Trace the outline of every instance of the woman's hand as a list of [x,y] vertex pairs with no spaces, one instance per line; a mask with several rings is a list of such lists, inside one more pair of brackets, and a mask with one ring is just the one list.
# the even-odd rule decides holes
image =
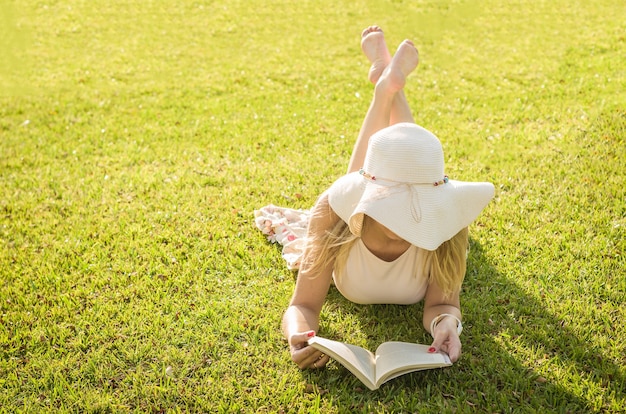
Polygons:
[[446,352],[449,356],[452,362],[456,362],[459,358],[461,354],[461,347],[462,347],[459,336],[457,332],[457,321],[451,317],[444,318],[436,325],[432,334],[434,339],[428,351],[432,353],[440,351]]
[[315,336],[315,331],[309,331],[307,332],[300,332],[289,336],[288,340],[290,348],[291,358],[298,366],[301,369],[318,369],[323,367],[329,362],[329,357],[313,347],[308,346],[307,342],[309,338]]

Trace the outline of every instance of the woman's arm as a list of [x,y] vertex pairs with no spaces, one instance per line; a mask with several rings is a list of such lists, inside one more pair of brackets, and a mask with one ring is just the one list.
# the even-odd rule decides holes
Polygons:
[[[309,367],[319,368],[329,361],[327,357],[320,358],[321,353],[310,347],[306,347],[306,340],[319,329],[319,316],[331,282],[334,260],[331,260],[325,268],[316,270],[311,268],[309,264],[311,260],[307,255],[311,253],[311,248],[306,248],[290,304],[283,316],[282,323],[282,330],[285,337],[289,341],[292,359],[302,369]],[[328,202],[328,196],[323,193],[313,209],[307,234],[308,240],[320,240],[329,230],[333,228],[340,219],[332,210]]]
[[[460,299],[458,291],[446,296],[435,281],[431,281],[426,293],[424,306],[423,323],[425,329],[431,333],[434,339],[430,351],[435,352],[442,350],[448,354],[453,362],[459,359],[461,352],[461,344],[457,328],[457,318],[461,321]],[[443,317],[436,325],[434,332],[430,332],[430,326],[432,321],[441,314],[448,314],[455,317]]]

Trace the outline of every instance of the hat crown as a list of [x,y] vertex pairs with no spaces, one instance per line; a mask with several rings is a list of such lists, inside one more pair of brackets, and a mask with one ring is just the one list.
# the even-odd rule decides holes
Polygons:
[[443,150],[439,139],[429,131],[415,124],[407,123],[400,123],[379,131],[370,138],[368,150],[363,168],[367,173],[380,179],[406,183],[434,183],[442,179],[444,175],[444,165]]

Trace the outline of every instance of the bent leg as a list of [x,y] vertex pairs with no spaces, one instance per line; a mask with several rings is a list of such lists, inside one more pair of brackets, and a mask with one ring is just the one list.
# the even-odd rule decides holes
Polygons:
[[403,90],[401,90],[395,96],[392,104],[392,108],[390,114],[390,125],[405,122],[414,123],[415,121],[410,109]]
[[[370,26],[362,31],[361,48],[371,64],[368,74],[368,78],[372,83],[376,84],[382,74],[392,59],[387,47],[382,29],[377,26]],[[402,122],[415,122],[403,91],[400,91],[393,100],[390,115],[390,125]]]
[[365,157],[370,136],[382,129],[390,125],[392,117],[392,110],[394,103],[397,107],[398,113],[394,114],[394,120],[408,118],[405,109],[409,110],[402,90],[406,82],[406,78],[417,66],[419,58],[417,50],[411,41],[405,40],[400,45],[395,55],[378,79],[376,83],[373,99],[367,112],[353,150],[348,169],[348,173],[355,171],[362,167]]

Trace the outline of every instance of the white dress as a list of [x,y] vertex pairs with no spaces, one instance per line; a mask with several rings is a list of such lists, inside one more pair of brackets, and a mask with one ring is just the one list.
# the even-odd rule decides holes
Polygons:
[[428,277],[422,273],[423,251],[412,244],[402,255],[393,261],[389,262],[380,259],[367,248],[361,239],[358,239],[352,247],[346,263],[346,267],[339,278],[333,273],[333,279],[337,288],[344,297],[351,301],[361,304],[415,304],[424,298],[428,284]]

